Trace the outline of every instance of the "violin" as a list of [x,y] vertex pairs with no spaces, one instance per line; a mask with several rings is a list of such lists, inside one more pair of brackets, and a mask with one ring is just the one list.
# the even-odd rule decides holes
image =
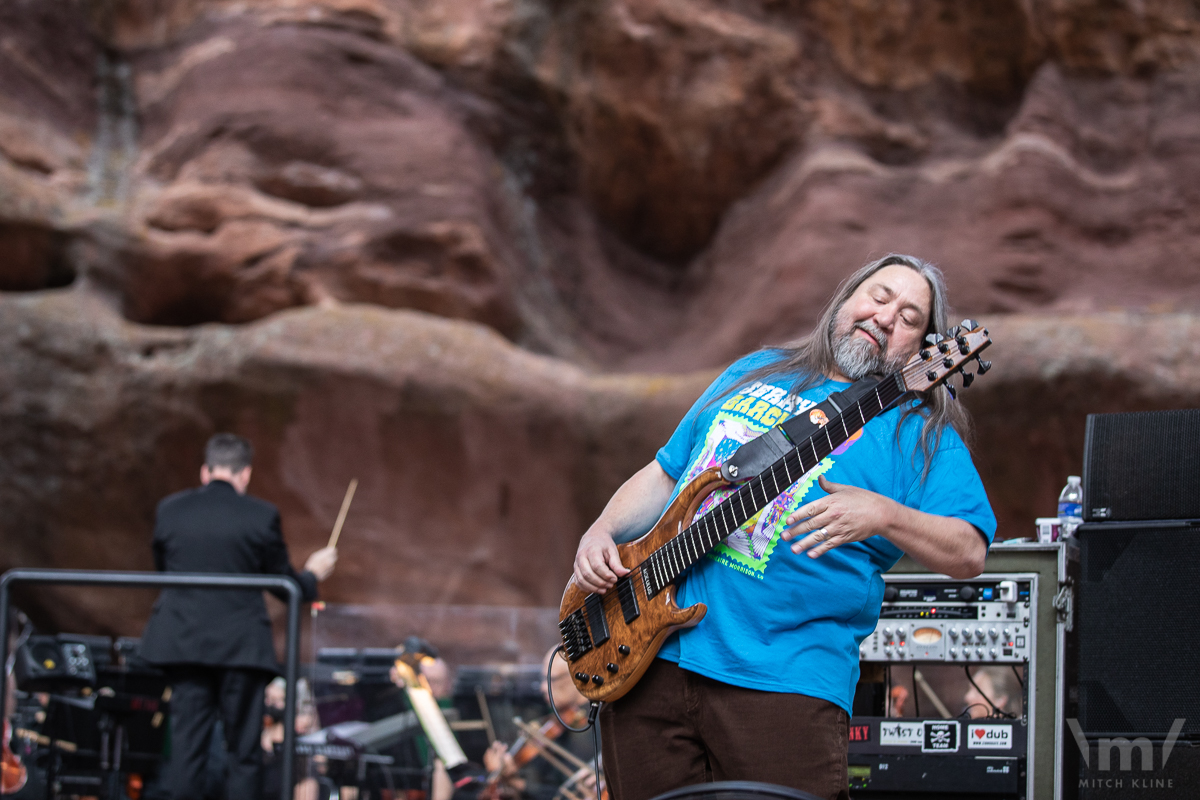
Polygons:
[[[542,754],[544,747],[535,740],[531,740],[526,734],[522,733],[508,752],[516,767],[521,767],[529,763]],[[538,726],[539,733],[548,740],[555,740],[567,731],[552,712],[544,718]],[[579,727],[587,721],[587,709],[572,706],[565,709],[562,713],[563,720],[571,727]]]
[[11,729],[7,718],[3,726],[2,749],[2,761],[0,761],[0,794],[14,794],[24,787],[28,777],[27,770],[18,757],[11,750],[9,745],[11,734]]
[[[539,757],[543,757],[567,779],[555,796],[555,800],[589,800],[589,794],[580,790],[590,780],[595,780],[596,774],[595,764],[582,761],[555,742],[567,730],[552,713],[546,717],[538,724],[524,723],[518,716],[513,721],[522,732],[507,754],[513,769],[521,767]],[[511,793],[503,783],[503,775],[507,770],[503,762],[489,777],[479,796],[481,800],[499,800]],[[584,707],[570,707],[561,714],[568,726],[577,728],[587,722],[588,712]],[[601,800],[607,800],[607,790],[602,787]]]

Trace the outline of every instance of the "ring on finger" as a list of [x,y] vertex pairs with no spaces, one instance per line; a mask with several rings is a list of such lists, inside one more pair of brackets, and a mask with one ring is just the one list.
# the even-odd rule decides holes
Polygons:
[[814,536],[817,542],[824,542],[828,535],[827,530],[824,526],[814,531]]

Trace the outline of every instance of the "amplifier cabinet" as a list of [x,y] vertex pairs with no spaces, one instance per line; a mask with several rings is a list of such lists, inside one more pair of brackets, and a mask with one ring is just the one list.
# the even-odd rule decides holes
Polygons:
[[1200,409],[1163,411],[1093,414],[1087,416],[1083,474],[1083,519],[1087,522],[1200,519],[1200,416]]
[[1200,576],[1200,523],[1085,523],[1076,532],[1080,544],[1081,574],[1078,609],[1079,660],[1078,683],[1080,730],[1089,737],[1165,738],[1178,718],[1185,720],[1177,735],[1182,739],[1200,740],[1200,678],[1195,671],[1200,655],[1200,595],[1188,589]]
[[1077,602],[1078,668],[1069,691],[1077,700],[1077,710],[1070,718],[1064,743],[1070,797],[1092,800],[1134,796],[1151,800],[1158,798],[1193,797],[1200,793],[1200,681],[1196,668],[1200,654],[1200,596],[1189,588],[1200,575],[1200,522],[1183,520],[1082,524],[1076,532],[1080,551],[1080,576]]

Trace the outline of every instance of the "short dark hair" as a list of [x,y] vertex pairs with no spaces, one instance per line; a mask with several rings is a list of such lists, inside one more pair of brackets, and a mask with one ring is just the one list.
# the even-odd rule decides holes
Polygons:
[[253,447],[247,439],[231,433],[219,433],[214,435],[208,440],[205,450],[205,465],[210,469],[221,467],[227,468],[236,473],[251,466],[254,454]]

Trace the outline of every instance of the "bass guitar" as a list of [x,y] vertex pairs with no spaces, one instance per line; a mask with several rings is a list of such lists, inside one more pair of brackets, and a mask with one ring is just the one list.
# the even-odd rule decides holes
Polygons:
[[[913,356],[903,368],[881,379],[874,389],[827,420],[809,438],[793,443],[792,449],[760,473],[737,481],[738,488],[699,519],[693,519],[699,506],[714,490],[732,485],[717,466],[704,471],[679,492],[650,531],[638,539],[618,546],[622,564],[635,566],[605,594],[585,593],[571,577],[559,608],[562,648],[579,692],[592,701],[612,702],[627,693],[645,672],[669,633],[698,624],[708,610],[702,602],[682,609],[675,603],[675,585],[688,569],[801,478],[870,421],[912,393],[930,391],[975,358],[980,375],[991,366],[978,355],[991,344],[988,331],[969,319],[943,335],[929,334],[929,345]],[[962,383],[967,386],[975,375],[965,372]]]

